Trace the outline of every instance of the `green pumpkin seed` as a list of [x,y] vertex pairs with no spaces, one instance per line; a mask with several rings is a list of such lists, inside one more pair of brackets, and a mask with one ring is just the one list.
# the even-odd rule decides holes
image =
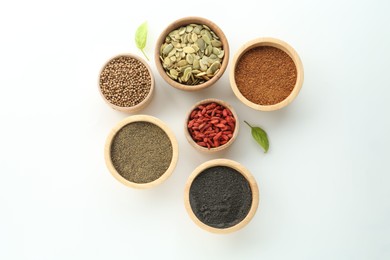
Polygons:
[[193,64],[194,58],[191,54],[187,54],[186,56],[186,60],[188,64]]
[[206,44],[209,44],[207,45],[211,44],[210,38],[206,35],[203,35],[202,38]]
[[179,35],[184,35],[186,31],[186,27],[181,27],[179,30]]
[[193,33],[191,35],[191,39],[194,44],[198,39],[198,38],[197,34]]
[[211,40],[211,43],[213,47],[221,47],[222,45],[221,41],[217,40]]
[[215,47],[213,47],[212,52],[214,54],[218,56],[220,53],[220,49],[219,49]]
[[199,38],[196,42],[197,45],[202,52],[204,50],[206,46],[205,47],[205,43],[203,39]]
[[188,33],[193,31],[193,26],[189,25],[186,27],[186,32]]
[[163,54],[167,55],[173,48],[173,45],[172,44],[168,44],[168,46],[167,44],[163,50]]
[[164,60],[164,65],[168,67],[172,65],[172,62],[170,58],[168,57],[167,56]]
[[171,69],[169,72],[171,76],[175,79],[177,79],[178,75],[178,73],[175,69]]
[[186,60],[179,60],[181,61],[177,62],[177,66],[180,67],[182,67],[188,64]]
[[199,35],[201,31],[199,27],[195,27],[193,30],[194,33],[198,35]]
[[193,62],[193,68],[195,69],[199,69],[200,68],[200,64],[198,59],[195,59]]
[[224,50],[221,50],[219,56],[218,54],[218,58],[222,59],[224,56]]
[[172,51],[168,53],[167,57],[170,57],[175,55],[176,51],[176,49],[173,49]]
[[184,70],[182,80],[185,82],[187,82],[189,79],[192,73],[191,74],[192,69],[189,67]]
[[200,48],[195,44],[192,44],[191,46],[195,51],[195,53],[199,51]]
[[183,50],[183,52],[188,53],[195,53],[195,50],[191,47],[184,47]]

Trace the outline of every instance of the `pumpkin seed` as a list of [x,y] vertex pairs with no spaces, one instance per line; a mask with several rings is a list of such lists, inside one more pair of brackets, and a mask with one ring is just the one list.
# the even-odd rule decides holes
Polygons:
[[187,54],[186,56],[186,60],[188,64],[193,64],[194,58],[191,54]]
[[183,52],[188,53],[195,53],[195,50],[191,47],[184,47],[183,50]]
[[213,47],[221,47],[222,45],[221,41],[217,40],[212,40],[211,43]]
[[189,80],[190,76],[192,73],[191,74],[192,69],[189,67],[184,70],[182,79],[185,83],[186,82]]
[[198,38],[197,34],[193,33],[191,35],[191,39],[194,44],[198,39]]
[[205,48],[205,43],[203,39],[199,38],[196,42],[197,45],[200,49],[201,50],[203,51]]
[[195,59],[193,62],[193,68],[195,69],[199,69],[200,67],[199,59]]
[[176,49],[173,49],[172,51],[168,53],[167,57],[170,57],[175,55],[176,51]]
[[169,72],[170,75],[175,79],[177,79],[178,75],[178,73],[175,69],[171,69]]
[[164,65],[168,67],[172,65],[172,62],[170,58],[168,57],[167,56],[164,60]]
[[203,35],[202,38],[206,44],[211,44],[210,38],[206,35]]
[[213,47],[212,52],[214,54],[218,56],[220,53],[220,49],[219,49],[215,47]]
[[189,25],[186,27],[186,32],[188,33],[193,31],[193,26]]
[[181,61],[177,62],[177,66],[180,67],[182,67],[188,64],[186,60],[179,60]]
[[163,50],[163,54],[167,55],[173,48],[173,45],[172,44],[168,44],[168,46],[167,44]]
[[186,31],[186,27],[183,27],[179,29],[179,35],[184,35]]
[[201,31],[199,27],[195,27],[193,31],[195,34],[199,35]]
[[218,54],[218,58],[222,59],[224,56],[224,50],[221,50],[219,56]]
[[199,51],[200,48],[195,44],[192,44],[191,46],[195,51],[195,53]]

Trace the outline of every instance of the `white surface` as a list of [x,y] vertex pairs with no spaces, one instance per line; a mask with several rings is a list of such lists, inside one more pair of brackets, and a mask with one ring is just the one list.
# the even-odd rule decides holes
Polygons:
[[[100,2],[62,1],[2,1],[0,5],[1,40],[0,45],[1,96],[0,109],[0,259],[390,259],[389,153],[390,139],[389,65],[390,55],[390,1],[240,1],[222,4],[215,1],[181,1],[127,1]],[[103,147],[106,136],[113,125],[127,115],[109,109],[97,92],[97,78],[101,65],[112,56],[125,52],[140,54],[133,41],[135,30],[144,20],[148,20],[150,28],[147,52],[152,59],[155,40],[164,27],[174,20],[189,15],[203,16],[217,23],[229,38],[232,56],[245,41],[264,36],[277,37],[291,44],[301,56],[305,70],[305,81],[301,92],[295,102],[281,111],[265,113],[252,110],[238,101],[229,86],[228,71],[213,88],[194,93],[183,92],[170,87],[158,76],[154,63],[150,62],[156,77],[157,89],[153,102],[142,113],[155,116],[168,123],[178,137],[180,152],[178,165],[172,177],[158,188],[142,191],[127,188],[115,180],[106,169],[103,157]],[[250,224],[239,232],[224,236],[210,234],[197,227],[188,217],[183,205],[183,188],[189,174],[200,162],[219,157],[233,159],[245,165],[257,179],[262,195],[259,210]],[[244,119],[267,130],[270,138],[270,152],[265,155],[251,138],[249,130],[243,124],[236,142],[224,153],[211,156],[198,153],[187,142],[183,134],[184,115],[193,103],[206,97],[217,97],[230,103],[237,109],[241,123]]]

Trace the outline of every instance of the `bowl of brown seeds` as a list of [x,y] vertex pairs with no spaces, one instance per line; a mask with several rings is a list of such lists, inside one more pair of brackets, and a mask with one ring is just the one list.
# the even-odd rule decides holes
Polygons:
[[304,75],[302,63],[296,51],[287,43],[278,39],[270,38],[258,38],[243,45],[235,55],[229,76],[232,90],[241,102],[254,109],[264,111],[271,111],[280,109],[291,103],[297,96],[302,86]]
[[123,54],[111,58],[103,67],[99,75],[99,91],[104,100],[113,108],[120,111],[128,113],[136,112],[144,108],[150,103],[154,90],[154,78],[151,70],[148,64],[141,58],[132,54]]
[[227,67],[229,58],[229,46],[226,37],[220,28],[214,23],[204,18],[198,17],[186,17],[173,22],[163,31],[157,41],[155,52],[155,62],[159,73],[166,82],[170,85],[181,90],[192,91],[203,89],[213,85],[223,74]]
[[222,234],[230,233],[239,230],[248,224],[254,216],[257,210],[259,202],[259,190],[255,179],[251,173],[243,166],[237,162],[225,159],[215,159],[204,163],[199,166],[192,172],[187,181],[184,193],[184,201],[185,207],[191,219],[200,227],[210,232]]
[[160,120],[154,117],[146,115],[133,115],[121,121],[112,129],[107,138],[105,148],[105,161],[109,171],[116,179],[125,185],[134,188],[144,189],[153,187],[162,183],[171,175],[177,163],[178,157],[178,144],[175,136],[171,129],[164,123]]

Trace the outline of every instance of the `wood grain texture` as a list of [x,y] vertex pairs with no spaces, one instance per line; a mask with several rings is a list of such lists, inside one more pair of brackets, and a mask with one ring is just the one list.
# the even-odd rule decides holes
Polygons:
[[[155,83],[155,79],[151,69],[149,65],[140,57],[134,54],[126,53],[124,54],[120,54],[115,56],[110,59],[103,65],[101,70],[99,74],[98,83],[98,89],[100,94],[105,102],[112,108],[119,111],[127,113],[134,113],[139,111],[145,108],[151,101],[154,93]],[[128,107],[124,107],[118,106],[109,102],[103,94],[101,90],[100,83],[100,76],[102,72],[108,63],[112,60],[119,57],[130,57],[139,61],[148,69],[149,74],[151,78],[151,83],[150,90],[148,94],[143,101],[138,104],[134,106]]]
[[[229,45],[226,37],[222,30],[213,22],[204,18],[198,17],[186,17],[175,21],[166,27],[166,29],[162,32],[157,40],[155,51],[155,57],[154,57],[157,69],[162,78],[170,85],[175,88],[187,91],[194,91],[203,89],[211,86],[222,76],[226,69],[228,64],[229,58]],[[160,56],[160,47],[164,42],[167,35],[172,31],[184,25],[192,24],[191,23],[203,25],[207,25],[220,39],[222,43],[223,49],[225,54],[219,72],[212,78],[206,82],[198,85],[188,85],[182,84],[170,78],[166,73],[161,63]]]
[[[252,174],[245,167],[239,163],[231,160],[225,159],[214,159],[206,162],[198,166],[191,174],[187,180],[185,187],[184,194],[184,202],[186,210],[190,217],[195,223],[197,225],[203,229],[210,232],[220,234],[227,234],[238,230],[246,226],[251,220],[254,216],[257,210],[260,200],[259,189],[256,181]],[[246,217],[240,222],[234,226],[227,228],[222,229],[209,226],[200,221],[196,216],[192,210],[190,203],[190,190],[192,183],[198,175],[206,169],[215,166],[225,166],[230,167],[236,170],[242,174],[248,182],[250,186],[252,193],[252,204],[250,209]]]
[[[159,119],[151,116],[145,115],[135,115],[126,118],[113,127],[106,140],[104,152],[105,161],[108,169],[113,176],[120,182],[129,187],[141,189],[145,189],[155,187],[163,182],[171,175],[175,168],[178,160],[178,143],[176,138],[172,130],[163,122]],[[161,128],[167,135],[171,142],[172,146],[172,151],[173,153],[171,162],[168,168],[165,173],[161,175],[158,179],[148,183],[136,183],[129,181],[120,175],[117,171],[113,165],[111,158],[111,145],[114,138],[117,132],[124,126],[134,122],[147,122],[152,123]]]
[[[231,87],[234,93],[241,102],[250,107],[257,110],[264,111],[272,111],[280,109],[286,106],[292,102],[296,97],[302,88],[304,76],[304,72],[302,63],[300,58],[295,50],[289,45],[285,42],[278,39],[272,38],[257,38],[243,45],[236,53],[233,58],[232,65],[230,69],[229,75]],[[235,70],[238,62],[242,56],[244,54],[249,50],[261,46],[269,46],[277,48],[285,52],[290,56],[294,63],[296,67],[297,71],[297,79],[294,88],[288,97],[282,101],[276,104],[270,105],[260,105],[252,102],[243,96],[238,87],[236,83],[235,76]]]

